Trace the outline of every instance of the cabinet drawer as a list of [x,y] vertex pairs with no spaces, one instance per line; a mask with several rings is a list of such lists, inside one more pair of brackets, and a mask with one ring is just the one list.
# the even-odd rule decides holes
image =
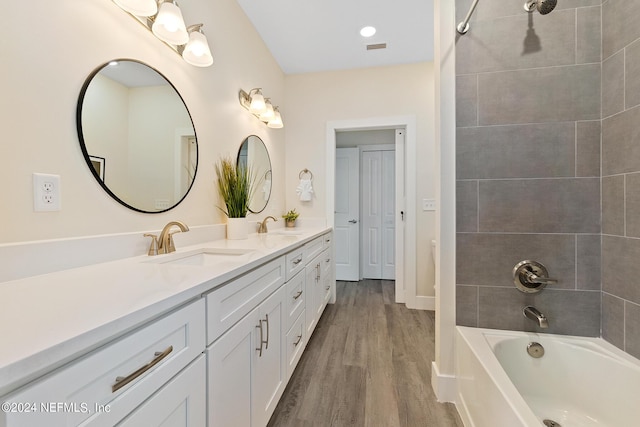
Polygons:
[[138,408],[117,426],[120,427],[167,426],[201,427],[206,425],[206,370],[205,355],[201,356]]
[[323,242],[323,250],[328,248],[331,247],[332,241],[332,232],[329,232],[322,236]]
[[287,317],[286,330],[288,330],[299,316],[304,309],[305,305],[305,272],[300,272],[290,280],[286,285],[286,303]]
[[212,343],[224,332],[240,320],[280,286],[285,282],[285,263],[284,258],[280,257],[214,290],[206,296],[207,312],[207,343]]
[[[203,352],[205,345],[205,301],[201,299],[77,360],[2,400],[10,402],[34,402],[37,406],[37,412],[27,413],[0,413],[0,426],[26,426],[113,426],[125,417],[199,355]],[[132,377],[136,377],[119,389],[116,385],[118,377]]]
[[306,336],[305,317],[305,313],[303,310],[287,334],[286,341],[287,351],[286,349],[287,365],[287,382],[293,373],[301,357],[306,344],[307,337]]
[[320,236],[312,240],[304,245],[304,259],[307,261],[311,260],[323,251],[323,243],[324,237]]
[[301,247],[290,252],[285,255],[286,263],[286,281],[290,280],[293,276],[303,269],[305,265],[305,258],[304,247]]

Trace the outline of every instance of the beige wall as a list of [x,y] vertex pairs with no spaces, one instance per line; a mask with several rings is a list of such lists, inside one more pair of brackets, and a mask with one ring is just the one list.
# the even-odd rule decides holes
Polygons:
[[[235,1],[212,0],[189,0],[180,4],[187,24],[202,22],[213,51],[215,65],[204,69],[190,66],[113,3],[107,0],[93,1],[60,0],[56,2],[38,2],[36,14],[32,3],[15,2],[5,5],[0,36],[9,42],[0,44],[2,67],[0,114],[3,136],[0,146],[0,167],[3,186],[3,200],[0,206],[0,244],[14,242],[158,229],[170,220],[181,219],[191,226],[224,222],[217,208],[218,198],[214,185],[214,164],[222,154],[235,156],[242,139],[251,134],[260,135],[270,151],[274,174],[274,193],[267,211],[279,213],[284,211],[284,130],[271,130],[245,111],[238,103],[238,90],[261,86],[286,117],[284,105],[284,75]],[[94,68],[113,58],[131,58],[143,61],[163,73],[180,92],[191,112],[199,142],[200,161],[195,184],[190,194],[180,206],[166,213],[151,215],[128,210],[110,198],[94,180],[82,156],[76,131],[75,116],[77,99],[84,80]],[[62,211],[51,213],[33,213],[32,172],[60,174],[62,190]]]
[[[430,259],[431,255],[430,240],[435,238],[435,213],[421,211],[423,198],[435,198],[436,181],[435,164],[434,115],[434,71],[432,62],[407,65],[294,75],[285,76],[287,112],[282,114],[285,122],[287,167],[285,187],[286,193],[286,209],[296,208],[303,217],[325,217],[326,124],[330,121],[412,115],[416,117],[417,151],[417,227],[419,235],[417,241],[417,294],[425,296],[434,296],[434,271]],[[315,196],[311,202],[299,202],[295,193],[299,171],[306,168],[313,172]]]

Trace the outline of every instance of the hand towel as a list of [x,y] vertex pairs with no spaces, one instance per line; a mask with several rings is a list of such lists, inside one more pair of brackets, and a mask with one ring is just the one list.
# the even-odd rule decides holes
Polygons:
[[299,184],[296,189],[296,193],[301,201],[310,201],[312,198],[313,191],[311,179],[301,179]]

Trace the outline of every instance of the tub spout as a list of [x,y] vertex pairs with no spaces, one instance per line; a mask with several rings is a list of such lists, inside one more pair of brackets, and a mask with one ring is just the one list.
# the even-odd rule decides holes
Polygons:
[[527,306],[523,308],[523,313],[526,318],[533,320],[537,322],[540,328],[548,328],[548,320],[545,315],[540,312],[539,310],[532,306]]

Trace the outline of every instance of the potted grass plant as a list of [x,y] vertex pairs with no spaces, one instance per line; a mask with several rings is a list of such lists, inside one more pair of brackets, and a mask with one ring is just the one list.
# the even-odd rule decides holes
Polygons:
[[238,164],[229,158],[222,158],[215,166],[218,190],[224,202],[224,207],[218,207],[227,217],[227,239],[245,239],[248,235],[248,225],[246,216],[249,211],[249,203],[253,194],[254,186],[254,178],[249,167],[244,164]]

